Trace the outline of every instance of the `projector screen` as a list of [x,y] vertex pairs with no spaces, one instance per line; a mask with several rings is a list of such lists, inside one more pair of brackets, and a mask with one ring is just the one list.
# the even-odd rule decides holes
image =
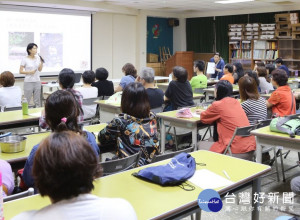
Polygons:
[[39,12],[0,11],[0,73],[7,70],[13,72],[17,76],[24,76],[19,74],[20,63],[23,57],[27,55],[26,48],[29,43],[34,43],[38,45],[38,53],[44,58],[45,62],[41,75],[56,75],[63,68],[70,68],[77,72],[91,69],[91,15],[80,15],[58,14]]

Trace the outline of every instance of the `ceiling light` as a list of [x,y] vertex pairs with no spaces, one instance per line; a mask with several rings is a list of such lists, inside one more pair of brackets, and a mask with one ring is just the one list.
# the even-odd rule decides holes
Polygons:
[[241,3],[244,2],[249,2],[254,1],[256,0],[224,0],[222,1],[215,1],[215,3],[224,4]]

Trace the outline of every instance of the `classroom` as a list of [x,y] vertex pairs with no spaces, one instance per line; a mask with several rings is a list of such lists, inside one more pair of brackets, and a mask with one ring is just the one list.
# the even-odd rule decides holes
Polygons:
[[0,136],[0,219],[168,219],[243,220],[254,219],[295,220],[300,218],[300,18],[300,0],[294,0],[117,0],[9,0],[0,2]]

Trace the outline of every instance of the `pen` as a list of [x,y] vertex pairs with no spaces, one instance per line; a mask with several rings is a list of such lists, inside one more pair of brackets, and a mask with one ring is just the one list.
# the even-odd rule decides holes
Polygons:
[[227,173],[224,169],[223,172],[228,179],[230,179],[229,175]]

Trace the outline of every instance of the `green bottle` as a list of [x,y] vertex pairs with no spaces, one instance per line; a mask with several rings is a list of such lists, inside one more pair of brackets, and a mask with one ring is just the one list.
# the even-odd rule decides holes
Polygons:
[[28,115],[28,103],[26,98],[23,98],[22,103],[22,109],[23,115]]

